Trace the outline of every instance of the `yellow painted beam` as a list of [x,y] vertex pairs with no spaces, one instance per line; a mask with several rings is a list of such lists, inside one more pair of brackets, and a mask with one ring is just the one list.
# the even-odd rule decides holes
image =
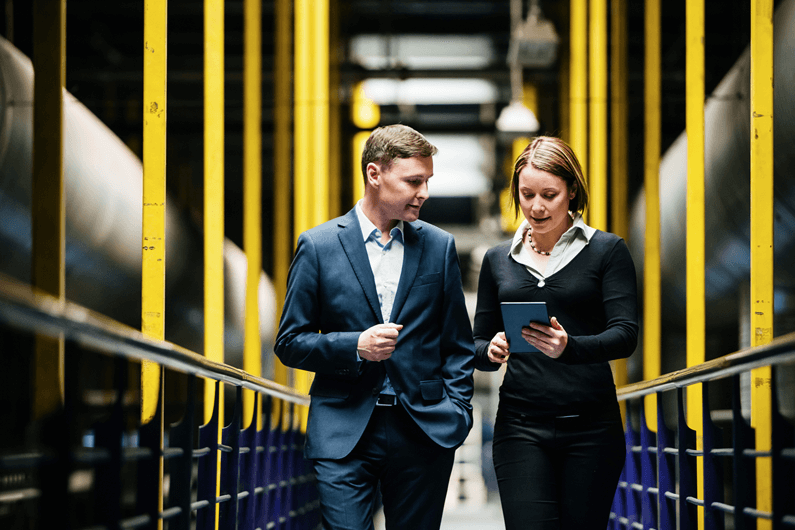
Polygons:
[[294,206],[293,217],[295,242],[300,234],[313,226],[312,195],[317,191],[312,189],[313,164],[312,147],[313,135],[312,128],[312,85],[314,81],[314,70],[312,61],[313,47],[311,41],[315,36],[312,31],[313,23],[311,0],[296,0],[294,4],[295,14],[295,30],[294,45],[295,49],[294,80],[295,101],[294,168]]
[[[629,140],[628,133],[627,58],[628,51],[627,20],[627,0],[611,0],[610,13],[611,38],[610,43],[610,96],[611,100],[610,111],[611,122],[610,141],[610,230],[624,239],[628,239],[628,167],[627,156]],[[618,388],[628,383],[627,359],[618,359],[612,362],[615,383]],[[626,419],[626,402],[620,401],[621,417]]]
[[328,59],[328,139],[328,209],[327,214],[328,218],[334,218],[347,211],[347,206],[343,212],[342,197],[342,170],[341,166],[342,154],[342,120],[340,96],[340,54],[334,50],[344,49],[344,45],[340,38],[339,25],[339,0],[328,0],[329,4],[327,21],[329,36],[328,40],[329,48],[327,53]]
[[312,217],[311,226],[319,225],[329,219],[328,195],[329,191],[329,120],[330,98],[329,83],[330,55],[329,0],[312,0],[310,4],[312,17],[311,62],[313,72],[311,90],[311,122],[307,128],[311,131],[312,145],[312,163],[310,173],[312,192]]
[[[512,140],[510,164],[506,165],[508,173],[506,176],[508,184],[500,193],[499,198],[499,203],[501,215],[501,227],[503,232],[512,234],[518,229],[525,217],[520,212],[517,216],[511,197],[510,181],[512,177],[513,170],[515,166],[515,162],[532,140],[528,137],[517,137]],[[537,109],[529,107],[535,114]]]
[[[644,184],[646,200],[645,229],[644,280],[643,379],[650,380],[661,375],[661,295],[660,248],[661,244],[659,174],[661,142],[661,11],[660,0],[645,0],[645,61],[644,84]],[[644,398],[645,414],[648,428],[656,433],[657,428],[657,395],[653,394]]]
[[[774,113],[773,0],[752,0],[751,5],[751,166],[750,184],[751,196],[751,331],[751,346],[761,346],[769,343],[773,339],[774,305],[774,248],[773,244],[774,228]],[[769,366],[751,371],[751,423],[755,430],[756,449],[760,451],[770,451],[772,446],[772,371]],[[770,457],[756,458],[757,510],[770,513],[774,510],[772,502],[772,462]],[[757,523],[757,529],[772,529],[772,521],[759,519]]]
[[[355,126],[364,129],[373,129],[380,123],[380,107],[367,97],[364,91],[364,82],[358,82],[352,87],[351,108],[351,120]],[[352,142],[352,158],[351,162],[352,172],[351,179],[353,194],[351,208],[364,194],[364,182],[361,167],[361,158],[365,143],[371,132],[368,130],[355,133]]]
[[[65,0],[33,0],[33,64],[35,72],[33,120],[33,155],[31,212],[32,232],[32,264],[31,278],[32,286],[65,301],[65,202],[63,169],[64,91],[66,52]],[[64,339],[36,336],[35,347],[33,417],[40,418],[58,410],[64,403]]]
[[[160,341],[165,339],[165,311],[166,237],[165,228],[166,206],[166,140],[167,104],[167,0],[144,0],[144,40],[143,153],[142,234],[142,334]],[[144,360],[141,366],[141,424],[147,424],[159,416],[159,448],[164,447],[164,369],[156,363]],[[164,463],[163,458],[159,458],[158,511],[163,510],[163,487]],[[163,529],[163,520],[158,520],[156,528]],[[157,416],[158,408],[162,414]]]
[[361,159],[366,141],[371,133],[370,131],[361,131],[354,135],[352,143],[352,164],[353,172],[352,176],[353,198],[354,205],[359,199],[363,198],[364,192],[364,178],[361,167]]
[[[144,8],[144,58],[143,159],[142,236],[142,331],[146,336],[159,340],[165,340],[165,301],[166,241],[165,226],[166,204],[166,127],[167,79],[166,75],[167,53],[167,2],[163,0],[146,0]],[[141,421],[144,425],[155,417],[160,398],[162,369],[155,362],[142,361]]]
[[[313,194],[318,194],[325,200],[326,196],[314,188],[313,175],[313,149],[314,133],[312,129],[313,111],[313,87],[316,73],[313,62],[314,45],[312,41],[317,36],[313,31],[314,21],[312,0],[295,0],[295,60],[294,79],[295,101],[294,168],[293,223],[295,240],[304,231],[314,226]],[[310,373],[300,370],[292,370],[293,387],[300,392],[306,392],[311,384]]]
[[[204,0],[204,228],[204,354],[209,360],[224,363],[224,159],[225,97],[224,88],[225,72],[224,49],[224,0]],[[216,386],[213,381],[206,380],[204,386],[204,418],[207,422],[212,418]],[[223,382],[218,387],[218,439],[220,442],[224,419],[224,401]],[[217,453],[216,495],[220,494],[221,453]],[[215,512],[215,528],[219,523],[219,511]]]
[[[687,322],[686,353],[687,367],[695,366],[705,362],[705,251],[704,116],[704,73],[705,69],[704,52],[704,0],[692,0],[687,3],[686,12],[686,129],[687,136],[686,247],[686,318]],[[696,433],[698,451],[703,448],[702,395],[702,384],[687,387],[687,423]],[[703,499],[703,457],[697,457],[697,496]],[[700,506],[698,510],[699,529],[704,527],[704,508]]]
[[588,0],[570,0],[570,83],[569,87],[570,107],[569,119],[570,123],[569,132],[570,144],[579,160],[584,174],[589,176],[588,160],[588,26]]
[[607,118],[608,58],[607,41],[607,0],[590,0],[589,13],[590,26],[589,31],[590,42],[589,49],[590,78],[589,85],[590,93],[589,116],[589,166],[588,181],[590,190],[589,205],[589,224],[595,228],[605,231],[608,229],[607,187],[607,143],[608,133]]
[[[301,232],[328,220],[329,161],[329,0],[296,0],[295,5],[295,152],[294,236],[298,236]],[[296,370],[294,374],[295,389],[307,394],[313,378],[309,372]],[[301,411],[303,428],[306,424],[306,407]]]
[[[204,313],[205,319],[204,354],[208,359],[218,362],[224,362],[224,162],[224,0],[205,0],[204,9],[204,227]],[[204,417],[207,421],[212,415],[214,392],[214,384],[207,380],[205,387]],[[219,413],[220,417],[219,426],[223,424],[223,400],[220,399]]]
[[[362,129],[373,129],[379,124],[381,115],[380,112],[380,107],[367,97],[364,91],[364,82],[357,82],[352,89],[351,120],[355,126]],[[358,170],[357,173],[360,173],[360,160],[356,165]]]
[[[275,29],[274,78],[274,133],[273,222],[273,279],[276,301],[276,325],[278,326],[286,293],[286,282],[292,255],[291,206],[292,202],[291,185],[293,178],[291,171],[292,130],[291,126],[292,40],[292,0],[276,0],[274,8]],[[288,385],[288,370],[274,354],[273,359],[274,368],[273,381],[283,385]]]
[[[247,259],[246,304],[243,369],[254,376],[262,376],[262,347],[260,333],[259,286],[262,269],[262,136],[261,128],[262,102],[262,50],[261,0],[245,0],[244,11],[244,149],[243,157],[244,183],[244,249]],[[243,402],[244,426],[253,417],[255,401],[255,392],[244,389]]]
[[559,94],[559,110],[560,138],[571,145],[571,120],[570,116],[572,105],[570,98],[571,83],[570,80],[571,76],[570,51],[568,47],[562,47],[560,51],[559,74],[558,86]]
[[628,133],[628,40],[627,17],[627,0],[611,0],[610,81],[611,106],[610,159],[610,201],[611,231],[626,240],[629,234],[628,225],[629,212],[628,201],[628,147],[630,140]]

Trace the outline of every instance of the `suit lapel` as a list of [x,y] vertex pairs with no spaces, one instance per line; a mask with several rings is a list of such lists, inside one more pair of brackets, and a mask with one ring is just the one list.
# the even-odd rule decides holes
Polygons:
[[370,306],[376,317],[378,322],[382,321],[381,311],[374,279],[362,236],[361,229],[355,211],[351,211],[343,217],[339,223],[340,230],[339,238],[346,255],[363,290]]
[[414,283],[417,274],[424,243],[424,238],[420,232],[421,228],[415,228],[411,223],[404,223],[404,256],[401,274],[390,318],[390,322],[395,322],[401,310]]

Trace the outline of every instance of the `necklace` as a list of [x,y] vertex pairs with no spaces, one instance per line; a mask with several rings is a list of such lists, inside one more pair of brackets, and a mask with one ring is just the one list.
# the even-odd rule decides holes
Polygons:
[[530,233],[529,231],[527,232],[528,240],[529,244],[532,249],[532,250],[541,255],[543,255],[547,256],[551,255],[551,252],[542,251],[537,249],[532,240],[532,238]]

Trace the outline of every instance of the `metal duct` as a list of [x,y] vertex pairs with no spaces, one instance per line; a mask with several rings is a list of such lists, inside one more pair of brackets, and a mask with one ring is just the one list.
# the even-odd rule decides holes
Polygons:
[[[708,99],[705,107],[706,291],[707,359],[731,352],[743,346],[742,327],[750,307],[748,296],[750,268],[750,51],[747,49]],[[779,335],[795,329],[795,179],[795,98],[793,94],[795,77],[795,0],[787,0],[780,5],[775,14],[775,99],[774,103],[775,195],[775,334]],[[682,133],[662,158],[660,171],[662,306],[665,352],[683,345],[686,303],[685,243],[686,233],[686,134]],[[645,194],[641,192],[634,204],[630,230],[631,246],[639,275],[643,274],[645,214]]]
[[[66,295],[68,299],[134,327],[140,327],[141,297],[141,230],[142,164],[132,151],[90,111],[70,94],[64,90],[64,185],[66,200]],[[29,59],[6,40],[0,37],[0,249],[0,271],[25,282],[30,282],[31,260],[31,196],[33,67]],[[200,233],[172,206],[167,208],[166,339],[199,353],[203,352],[203,247]],[[247,261],[242,251],[228,239],[225,243],[225,355],[227,363],[242,367],[246,271]],[[260,321],[264,372],[267,377],[274,338],[275,314],[274,292],[270,282],[263,272],[260,284]]]

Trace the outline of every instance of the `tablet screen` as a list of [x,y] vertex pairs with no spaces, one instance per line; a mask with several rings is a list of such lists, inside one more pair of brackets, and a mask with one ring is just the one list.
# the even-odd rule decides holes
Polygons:
[[546,325],[550,324],[545,302],[501,302],[501,308],[506,335],[511,353],[534,352],[538,352],[539,350],[525,341],[521,335],[521,328],[529,325],[530,322],[538,322]]

